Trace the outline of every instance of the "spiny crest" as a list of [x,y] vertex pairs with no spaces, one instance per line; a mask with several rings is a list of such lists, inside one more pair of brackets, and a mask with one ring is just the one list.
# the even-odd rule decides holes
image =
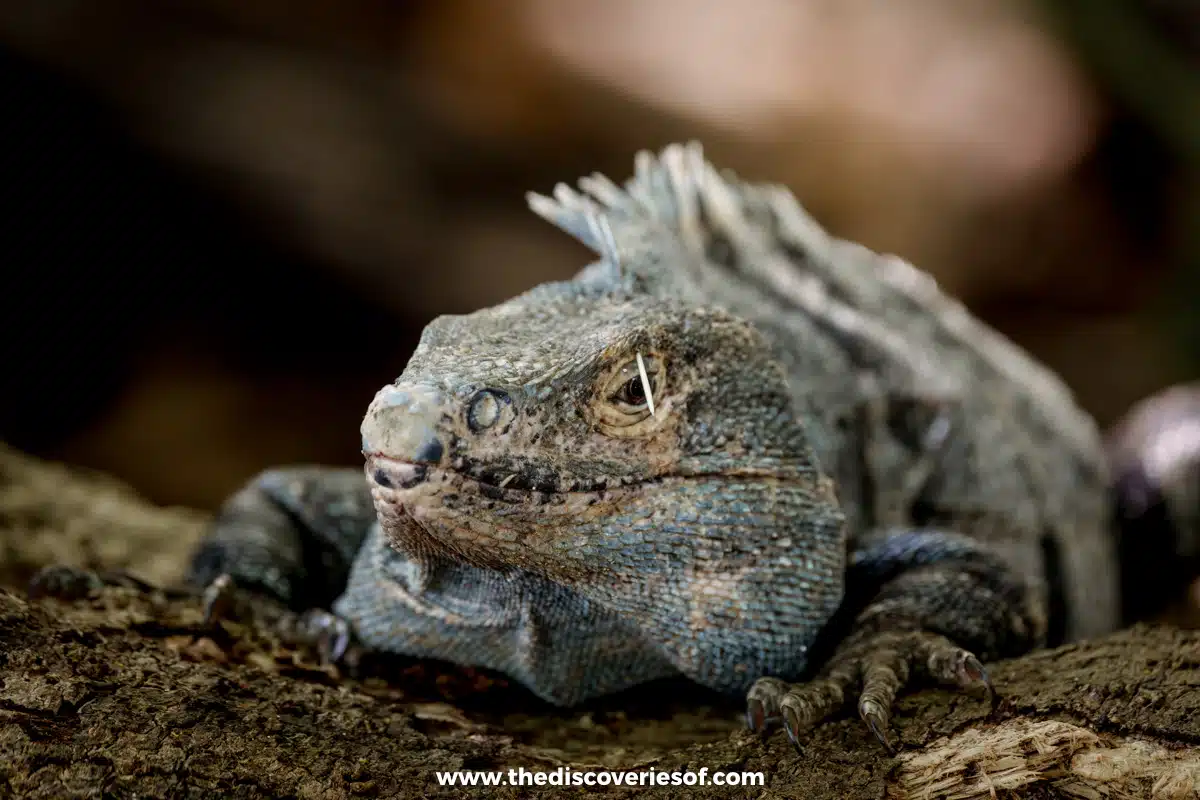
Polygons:
[[531,192],[526,196],[531,209],[599,254],[615,280],[632,277],[632,269],[664,260],[649,257],[672,242],[695,260],[703,259],[708,234],[715,228],[736,242],[746,227],[738,191],[705,160],[700,143],[670,144],[657,156],[645,150],[635,156],[635,174],[622,188],[599,172],[578,180],[579,191],[559,183],[550,197]]

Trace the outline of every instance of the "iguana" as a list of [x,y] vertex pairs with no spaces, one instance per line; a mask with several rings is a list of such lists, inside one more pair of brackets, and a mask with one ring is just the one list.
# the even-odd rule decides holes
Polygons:
[[960,687],[991,687],[983,663],[1053,642],[1100,634],[1121,622],[1110,469],[1096,425],[1057,377],[940,291],[932,278],[904,261],[831,236],[780,186],[749,183],[713,167],[695,143],[637,155],[635,176],[621,186],[598,174],[528,199],[532,210],[583,242],[600,257],[571,280],[544,284],[495,307],[431,322],[401,376],[376,394],[360,427],[366,470],[305,467],[270,469],[229,500],[191,566],[213,616],[238,589],[270,597],[301,613],[298,628],[335,660],[354,646],[500,670],[552,703],[566,705],[679,673],[721,691],[746,694],[748,726],[759,732],[780,721],[792,741],[851,701],[885,747],[893,698],[917,675]]

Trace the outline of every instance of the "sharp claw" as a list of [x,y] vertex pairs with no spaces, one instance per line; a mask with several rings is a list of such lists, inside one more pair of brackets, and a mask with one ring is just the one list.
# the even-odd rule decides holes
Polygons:
[[994,686],[986,670],[980,667],[980,679],[990,694],[994,696],[997,694]]
[[982,673],[982,680],[989,694],[991,710],[995,711],[998,707],[1001,701],[1001,697],[995,688],[985,669]]
[[963,661],[963,672],[973,683],[981,683],[986,689],[994,707],[998,701],[998,696],[986,670],[978,659],[974,655],[970,655]]
[[756,699],[749,699],[746,714],[746,720],[748,729],[755,733],[761,733],[765,725],[765,709],[763,703]]
[[326,665],[337,665],[345,655],[351,642],[351,632],[348,622],[324,610],[311,609],[301,614],[297,621],[300,639],[315,647],[321,662]]
[[794,712],[787,708],[782,709],[783,724],[789,740],[795,749],[798,755],[803,755],[803,751],[798,738],[799,721]]
[[323,657],[331,664],[335,664],[341,661],[346,652],[350,642],[350,633],[348,625],[342,620],[338,619],[331,623],[331,635],[324,636],[324,645],[322,649]]
[[223,573],[213,580],[205,589],[202,596],[203,622],[204,627],[212,627],[229,612],[232,600],[234,585],[232,577]]
[[881,716],[877,713],[868,711],[861,713],[862,718],[881,744],[891,755],[895,755],[895,750],[888,739],[885,726],[886,724]]

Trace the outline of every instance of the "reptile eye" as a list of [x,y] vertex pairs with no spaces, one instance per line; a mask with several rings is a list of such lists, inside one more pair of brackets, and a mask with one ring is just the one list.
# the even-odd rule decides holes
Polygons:
[[597,385],[597,391],[590,413],[596,428],[606,435],[617,437],[636,437],[649,434],[660,427],[655,423],[664,419],[672,403],[668,383],[668,376],[664,360],[657,356],[642,351],[605,376],[602,382]]
[[[646,387],[639,374],[625,382],[618,391],[615,399],[630,406],[640,406],[646,404],[647,400]],[[650,377],[650,388],[652,395],[655,391],[654,379]]]
[[495,425],[501,417],[511,401],[508,395],[501,391],[489,389],[482,389],[474,395],[469,404],[467,414],[467,423],[472,431],[478,433]]
[[642,356],[640,365],[637,358],[627,362],[609,378],[603,391],[603,395],[615,411],[626,417],[640,419],[655,411],[663,399],[665,384],[665,373],[662,362],[653,356]]

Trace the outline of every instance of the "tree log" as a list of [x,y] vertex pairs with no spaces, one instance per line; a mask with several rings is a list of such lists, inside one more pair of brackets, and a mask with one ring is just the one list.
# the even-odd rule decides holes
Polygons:
[[152,508],[115,482],[0,450],[0,574],[8,588],[0,592],[0,797],[554,797],[564,792],[554,785],[466,789],[438,784],[438,771],[533,770],[762,771],[765,787],[651,786],[609,788],[610,796],[825,798],[1194,798],[1200,796],[1200,632],[1150,625],[988,667],[1003,699],[995,709],[979,696],[927,688],[900,699],[891,730],[900,754],[891,758],[851,713],[806,735],[799,755],[779,731],[763,739],[743,731],[739,706],[680,681],[662,682],[571,710],[552,709],[496,674],[403,659],[388,663],[388,675],[351,678],[321,666],[307,653],[289,650],[252,625],[225,623],[213,630],[203,629],[197,602],[121,588],[99,590],[76,602],[26,599],[19,585],[39,562],[58,560],[125,568],[163,583],[174,580],[205,519],[194,511]]

